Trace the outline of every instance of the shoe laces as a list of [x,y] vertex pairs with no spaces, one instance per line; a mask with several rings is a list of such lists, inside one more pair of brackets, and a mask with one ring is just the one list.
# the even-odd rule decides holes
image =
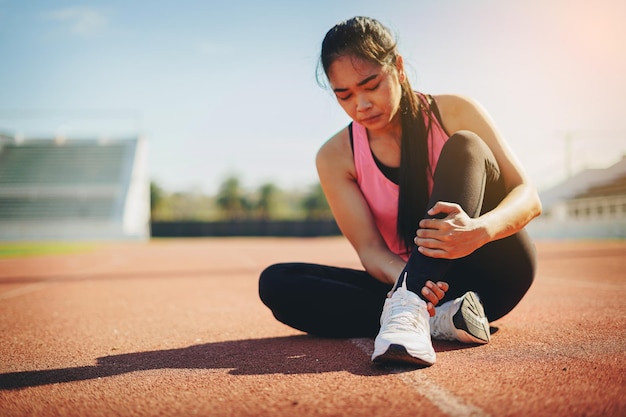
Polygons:
[[396,330],[416,331],[417,330],[428,332],[428,320],[424,319],[424,315],[419,309],[425,309],[425,303],[420,301],[416,296],[412,297],[404,284],[394,292],[391,298],[387,299],[388,306],[385,310],[385,314],[382,321],[384,326]]

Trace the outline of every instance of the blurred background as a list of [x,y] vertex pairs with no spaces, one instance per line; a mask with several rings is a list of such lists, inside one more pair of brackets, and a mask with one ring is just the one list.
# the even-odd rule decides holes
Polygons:
[[[96,237],[147,237],[157,222],[289,221],[328,220],[330,215],[318,185],[313,157],[323,142],[349,122],[330,92],[317,84],[316,73],[320,43],[327,30],[339,21],[361,14],[377,18],[396,33],[414,88],[430,94],[457,93],[474,97],[485,107],[543,195],[545,214],[532,232],[543,237],[626,236],[625,166],[626,132],[626,1],[531,0],[522,2],[444,0],[334,1],[180,1],[171,3],[139,1],[0,1],[0,214],[0,239]],[[572,233],[574,220],[580,224],[580,232]]]

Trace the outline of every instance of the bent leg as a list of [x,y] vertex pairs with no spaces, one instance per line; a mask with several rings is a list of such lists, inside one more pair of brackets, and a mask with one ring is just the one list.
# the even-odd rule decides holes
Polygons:
[[259,281],[259,295],[264,304],[269,307],[276,318],[286,325],[311,334],[328,337],[368,337],[375,336],[379,329],[380,314],[390,286],[375,279],[364,271],[304,263],[284,263],[270,266],[262,272]]
[[[526,232],[522,231],[515,235],[498,241],[491,242],[468,256],[457,260],[431,258],[421,254],[415,247],[405,269],[407,273],[407,288],[421,296],[421,290],[426,280],[439,281],[447,281],[450,285],[450,289],[441,303],[456,298],[470,290],[477,292],[483,301],[486,314],[490,320],[494,320],[509,312],[521,299],[528,289],[533,280],[535,268],[535,259],[534,248]],[[495,208],[505,196],[506,192],[496,160],[488,146],[477,136],[470,132],[462,132],[450,137],[443,149],[434,176],[434,186],[429,202],[429,209],[438,201],[458,203],[470,217],[474,218]]]
[[526,231],[522,231],[516,234],[500,240],[492,242],[480,248],[470,255],[454,262],[444,279],[450,284],[450,289],[444,298],[442,302],[456,298],[471,290],[478,294],[484,307],[485,313],[489,321],[494,321],[509,313],[521,300],[530,287],[534,279],[537,265],[535,247]]
[[[492,209],[505,195],[504,188],[496,160],[488,146],[476,135],[470,132],[456,133],[448,139],[441,153],[434,175],[434,186],[428,204],[427,211],[438,201],[457,203],[470,217],[475,218],[484,212]],[[426,280],[438,281],[442,279],[454,261],[447,259],[431,258],[422,254],[414,247],[402,276],[406,271],[408,276],[407,289],[419,294]],[[423,218],[433,218],[426,213]]]

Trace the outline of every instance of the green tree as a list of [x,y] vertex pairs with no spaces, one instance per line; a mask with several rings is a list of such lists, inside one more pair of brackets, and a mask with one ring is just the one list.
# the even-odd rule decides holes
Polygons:
[[154,214],[162,202],[165,196],[164,190],[155,182],[151,180],[150,185],[150,208],[151,216],[154,217]]
[[320,184],[318,183],[312,187],[308,194],[303,199],[302,206],[305,211],[307,219],[332,219],[333,216],[324,194]]
[[273,183],[266,183],[260,187],[258,200],[255,206],[255,209],[257,216],[263,219],[270,219],[275,218],[277,214],[277,210],[279,194],[279,190]]
[[246,217],[249,210],[249,206],[248,201],[241,186],[238,178],[234,176],[230,176],[224,180],[219,189],[217,196],[216,203],[225,219],[241,219]]

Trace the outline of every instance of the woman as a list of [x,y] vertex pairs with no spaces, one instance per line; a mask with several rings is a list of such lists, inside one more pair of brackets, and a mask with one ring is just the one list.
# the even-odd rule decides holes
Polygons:
[[339,227],[356,251],[366,271],[299,263],[270,265],[260,276],[260,297],[282,323],[312,334],[334,337],[376,336],[372,360],[376,363],[403,362],[430,367],[436,360],[431,338],[484,344],[490,341],[489,323],[512,311],[532,284],[536,263],[533,245],[523,228],[542,211],[535,189],[485,111],[471,99],[454,95],[431,96],[413,91],[405,72],[403,59],[389,30],[373,18],[357,17],[337,24],[326,35],[322,44],[321,65],[338,102],[354,122],[329,139],[319,150],[316,161],[321,185]]

